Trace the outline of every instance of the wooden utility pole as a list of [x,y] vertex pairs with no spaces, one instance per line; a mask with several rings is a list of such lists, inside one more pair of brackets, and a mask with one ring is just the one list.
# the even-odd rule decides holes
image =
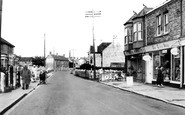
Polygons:
[[[0,72],[2,71],[1,60],[1,43],[2,45],[1,41],[2,35],[1,29],[2,23],[1,25],[2,21],[2,0],[0,0]],[[1,75],[2,74],[0,74],[0,75]]]
[[95,40],[94,27],[94,18],[96,17],[100,17],[101,13],[101,11],[97,11],[91,10],[93,11],[86,11],[85,17],[88,17],[86,18],[91,17],[93,20],[92,29],[93,43],[93,52],[94,66],[93,68],[94,72],[94,79],[96,79],[96,63],[95,50]]

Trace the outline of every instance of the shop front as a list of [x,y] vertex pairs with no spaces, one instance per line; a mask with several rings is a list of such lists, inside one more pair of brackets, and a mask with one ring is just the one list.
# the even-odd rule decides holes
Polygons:
[[[153,62],[153,74],[152,83],[156,83],[157,75],[158,75],[158,71],[157,67],[162,66],[163,66],[164,84],[167,85],[178,87],[183,87],[180,85],[184,79],[184,78],[180,76],[183,76],[183,72],[184,68],[183,69],[184,64],[182,62],[182,58],[184,54],[184,52],[181,52],[182,48],[185,48],[180,45],[179,41],[175,40],[173,41],[172,41],[161,43],[158,44],[145,47],[147,53],[148,52],[150,54]],[[183,82],[184,83],[184,81]]]
[[141,49],[137,50],[138,51],[134,50],[131,50],[131,52],[125,52],[126,60],[126,66],[127,72],[131,71],[131,73],[130,73],[133,77],[134,81],[140,82],[144,82],[145,81],[144,74],[144,68],[145,70],[144,66],[145,68],[144,61],[142,59],[143,50]]

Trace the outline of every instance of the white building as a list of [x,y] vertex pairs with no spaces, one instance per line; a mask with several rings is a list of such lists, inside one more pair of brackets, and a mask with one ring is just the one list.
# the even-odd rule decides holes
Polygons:
[[125,62],[125,56],[123,50],[124,52],[124,44],[119,39],[115,38],[111,44],[103,50],[102,58],[104,59],[102,59],[103,63],[103,67],[109,67],[114,64],[119,66],[120,68],[120,66],[123,67]]

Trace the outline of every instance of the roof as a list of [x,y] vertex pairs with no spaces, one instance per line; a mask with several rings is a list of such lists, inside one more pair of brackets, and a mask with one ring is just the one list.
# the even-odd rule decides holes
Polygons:
[[97,49],[99,53],[102,53],[103,50],[111,44],[111,42],[102,42],[98,47]]
[[149,8],[145,6],[133,19],[132,20],[145,16],[148,12],[152,10],[154,8]]
[[132,23],[134,21],[132,19],[136,17],[137,15],[138,14],[134,12],[134,14],[132,16],[124,25]]
[[19,61],[32,61],[33,57],[20,57]]
[[52,55],[52,57],[56,60],[69,61],[68,58],[64,57],[65,56],[56,55]]
[[13,45],[7,41],[5,39],[1,38],[1,43],[5,44],[11,47],[16,47]]

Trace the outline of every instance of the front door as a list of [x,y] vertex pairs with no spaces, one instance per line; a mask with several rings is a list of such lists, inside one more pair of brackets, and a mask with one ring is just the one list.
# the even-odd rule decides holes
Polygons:
[[145,80],[146,83],[152,83],[153,75],[152,77],[153,73],[153,60],[151,59],[147,61],[144,62],[146,62],[145,65],[146,66],[145,69],[146,73]]

